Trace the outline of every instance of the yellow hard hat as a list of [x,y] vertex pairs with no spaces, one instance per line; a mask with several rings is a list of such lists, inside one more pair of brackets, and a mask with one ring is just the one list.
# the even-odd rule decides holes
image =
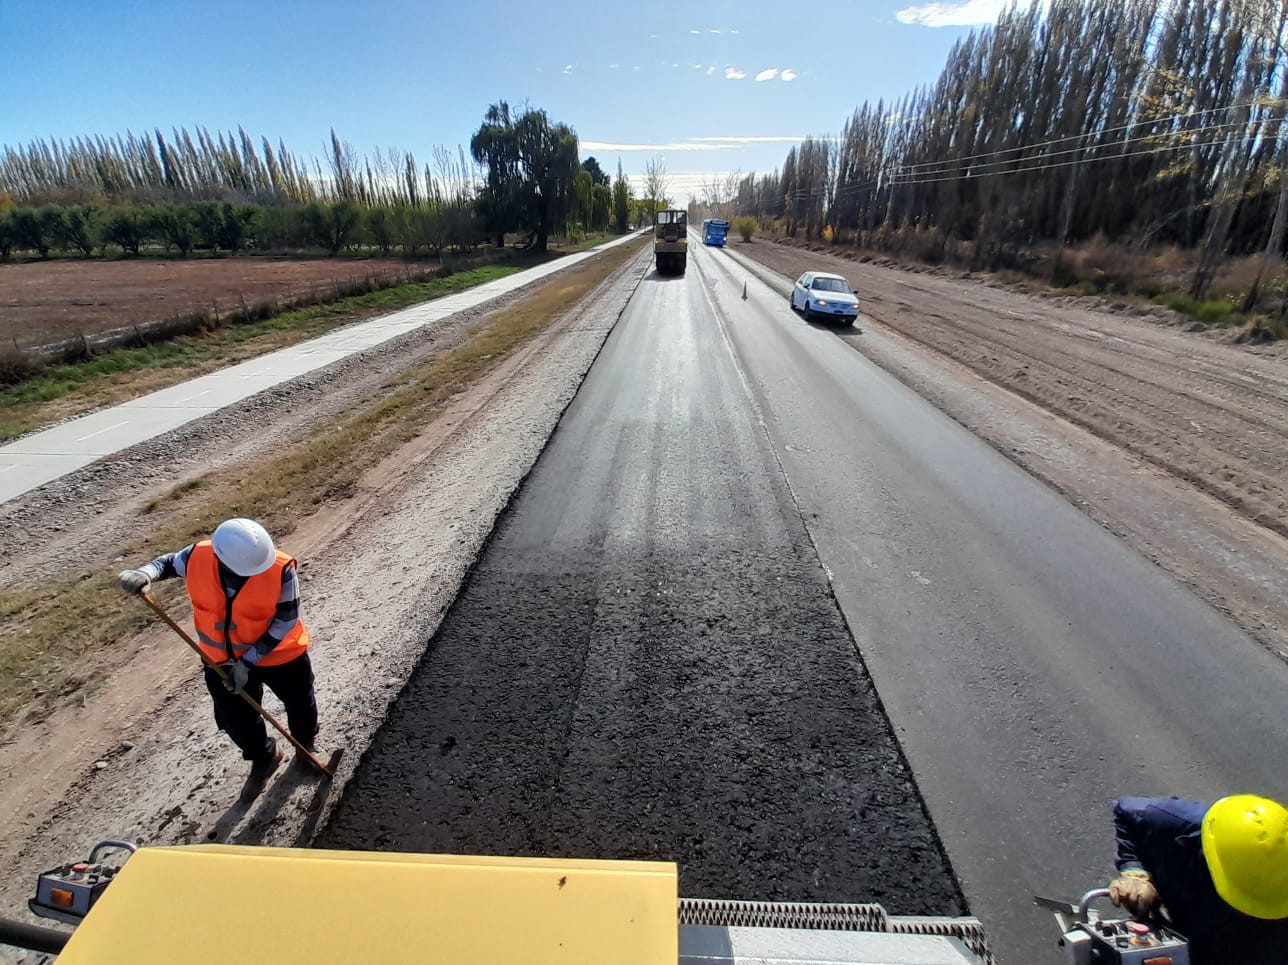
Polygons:
[[1288,809],[1272,800],[1254,795],[1236,795],[1220,799],[1209,808],[1202,821],[1201,840],[1205,859],[1218,894],[1228,904],[1244,914],[1261,919],[1288,919]]

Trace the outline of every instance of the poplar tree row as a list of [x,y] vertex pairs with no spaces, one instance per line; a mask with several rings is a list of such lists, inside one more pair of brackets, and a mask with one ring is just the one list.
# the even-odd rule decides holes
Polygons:
[[863,103],[847,121],[839,138],[810,138],[790,149],[779,171],[742,178],[735,201],[738,213],[785,220],[788,234],[877,243],[892,231],[920,233],[942,255],[947,245],[965,243],[978,261],[996,264],[1040,243],[1067,245],[1097,236],[1136,246],[1174,244],[1200,253],[1194,294],[1202,294],[1223,254],[1284,251],[1288,211],[1288,50],[1288,5],[1278,0],[1053,0],[1005,11],[995,26],[973,32],[954,47],[937,82],[894,103]]

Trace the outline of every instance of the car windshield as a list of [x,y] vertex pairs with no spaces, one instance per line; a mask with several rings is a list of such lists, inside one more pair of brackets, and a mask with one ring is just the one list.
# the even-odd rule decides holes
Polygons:
[[687,223],[687,213],[683,211],[659,211],[656,216],[657,224],[676,224],[683,225]]
[[848,293],[851,290],[847,282],[839,278],[832,278],[820,277],[813,280],[811,287],[814,290]]

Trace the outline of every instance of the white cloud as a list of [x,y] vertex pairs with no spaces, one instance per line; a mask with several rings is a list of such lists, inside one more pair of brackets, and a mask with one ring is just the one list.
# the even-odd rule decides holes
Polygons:
[[707,33],[712,34],[719,34],[722,32],[718,29],[708,29]]
[[599,152],[649,152],[653,153],[719,151],[731,150],[753,144],[797,144],[805,139],[805,135],[756,135],[734,136],[723,135],[697,137],[663,143],[659,142],[630,143],[581,140],[579,145],[584,149]]
[[562,68],[562,73],[566,75],[572,74],[574,70],[574,66],[571,64],[567,64]]
[[699,70],[703,69],[703,65],[699,64],[694,64],[693,66],[692,64],[694,70]]
[[737,29],[732,29],[729,33],[736,35],[740,34],[740,31]]
[[716,67],[713,65],[707,68],[706,75],[711,76],[716,71]]
[[733,67],[728,67],[725,71],[725,78],[731,80],[739,80],[744,78],[747,76],[746,72]]
[[671,64],[672,68],[679,68],[681,64],[677,63],[673,63]]
[[757,82],[761,82],[771,80],[778,76],[779,72],[779,68],[767,68],[757,73],[754,79]]
[[731,150],[738,145],[731,143],[704,143],[690,140],[659,143],[632,143],[602,142],[590,140],[579,140],[579,146],[587,151],[610,152],[644,152],[657,153]]
[[1011,0],[945,0],[945,2],[934,2],[906,7],[896,12],[896,19],[902,23],[920,25],[928,27],[959,26],[969,26],[995,23],[1001,13],[1010,4]]
[[609,64],[609,69],[614,70],[620,69],[621,64],[617,63]]
[[798,143],[804,140],[805,135],[751,135],[749,136],[707,136],[689,139],[693,141],[715,144],[728,144],[741,145],[757,143]]
[[795,80],[798,76],[797,72],[790,68],[786,68],[781,72],[780,79],[785,82],[790,82]]
[[692,29],[688,32],[692,35],[699,35],[701,34],[701,30],[697,29]]
[[639,72],[642,68],[638,65],[634,65],[631,69],[635,72]]

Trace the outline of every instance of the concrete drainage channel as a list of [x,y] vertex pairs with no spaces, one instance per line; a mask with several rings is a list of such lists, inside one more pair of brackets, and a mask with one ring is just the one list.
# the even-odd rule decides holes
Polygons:
[[888,931],[968,937],[985,957],[978,923],[965,917],[965,901],[800,518],[718,328],[682,280],[648,276],[641,284],[534,468],[504,514],[316,841],[319,847],[411,852],[673,860],[679,864],[681,895],[777,902],[878,902]]

